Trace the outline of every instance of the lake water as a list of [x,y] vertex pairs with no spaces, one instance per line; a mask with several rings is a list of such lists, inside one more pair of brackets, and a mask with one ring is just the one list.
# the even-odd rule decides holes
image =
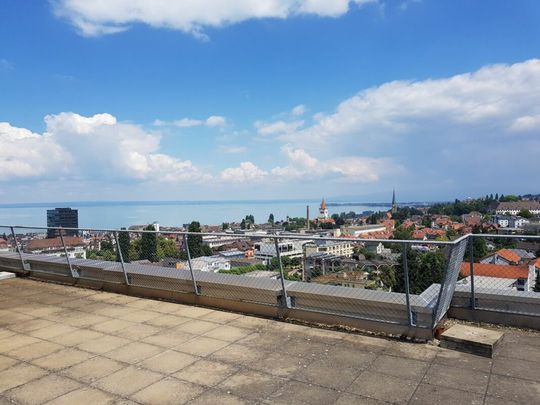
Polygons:
[[[79,211],[79,226],[91,228],[115,228],[126,227],[136,224],[147,224],[155,221],[164,226],[180,226],[195,220],[205,224],[220,224],[224,222],[240,221],[248,214],[253,214],[257,223],[266,222],[270,213],[273,213],[276,221],[285,219],[287,215],[293,217],[306,217],[306,205],[310,206],[311,218],[317,217],[320,201],[212,201],[190,202],[86,202],[27,204],[8,204],[0,205],[0,225],[46,226],[46,210],[57,207],[70,207]],[[344,205],[328,207],[329,214],[353,211],[355,212],[388,210],[390,205],[365,205],[350,203],[339,203]]]

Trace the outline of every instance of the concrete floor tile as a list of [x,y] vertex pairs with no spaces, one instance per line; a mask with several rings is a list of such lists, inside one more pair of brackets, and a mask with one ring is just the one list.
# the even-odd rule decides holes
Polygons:
[[181,368],[181,370],[174,374],[174,376],[180,379],[201,385],[210,386],[214,386],[238,371],[240,369],[229,364],[203,359]]
[[224,341],[210,338],[202,336],[198,336],[188,341],[182,343],[178,346],[174,348],[175,350],[190,354],[197,356],[207,356],[223,348],[230,343]]
[[67,369],[61,373],[65,375],[87,384],[111,374],[127,366],[116,361],[106,358],[97,356],[99,357],[94,357],[82,362]]
[[333,363],[330,361],[316,361],[304,367],[300,368],[298,372],[294,375],[295,379],[309,383],[316,384],[329,388],[339,390],[343,390],[350,386],[356,379],[363,370],[359,368],[341,367],[339,373],[334,372],[338,363]]
[[533,381],[514,378],[493,374],[490,379],[487,394],[494,397],[504,398],[509,400],[526,404],[530,404],[537,403],[540,393],[540,382]]
[[489,379],[489,373],[447,366],[442,366],[435,363],[430,368],[426,374],[423,382],[432,385],[442,386],[448,388],[473,392],[479,394],[484,394],[486,391]]
[[37,359],[32,361],[32,363],[38,366],[46,369],[55,371],[70,367],[74,365],[82,362],[92,357],[92,354],[72,348],[65,348],[58,351],[43,357]]
[[286,383],[269,397],[270,402],[274,403],[278,403],[286,405],[293,403],[302,403],[316,405],[318,404],[323,405],[334,403],[338,399],[339,395],[338,391],[306,383],[294,381],[291,381]]
[[7,397],[16,402],[27,405],[36,405],[45,403],[55,398],[81,387],[81,384],[73,380],[57,375],[51,374],[30,382],[20,387],[13,389],[7,393]]
[[175,405],[184,404],[200,395],[205,390],[201,387],[172,377],[168,377],[143,389],[132,396],[135,401],[145,404],[154,404]]
[[54,342],[66,346],[74,346],[79,345],[83,342],[90,341],[102,337],[106,336],[105,334],[87,329],[76,329],[75,331],[64,334],[59,335],[54,338]]
[[407,403],[412,396],[419,383],[412,380],[408,380],[390,376],[370,371],[363,371],[360,375],[351,385],[347,390],[351,393],[383,401],[398,403],[403,404]]
[[209,337],[230,342],[234,342],[239,340],[247,336],[251,332],[245,329],[224,325],[223,326],[216,328],[205,333],[202,335]]
[[385,355],[381,355],[374,360],[368,370],[378,372],[384,374],[391,375],[395,377],[416,380],[418,383],[422,379],[429,366],[429,363],[411,359]]
[[107,392],[122,396],[128,396],[162,379],[165,376],[154,372],[133,366],[129,366],[113,373],[94,382],[92,385]]
[[393,355],[393,356],[410,358],[412,359],[424,361],[429,361],[433,360],[441,349],[437,347],[428,344],[405,342],[394,342],[385,349],[384,354]]
[[370,398],[358,396],[353,394],[347,393],[341,393],[337,401],[333,405],[379,405],[388,404],[385,402]]
[[103,354],[103,356],[115,360],[131,364],[134,364],[161,353],[164,349],[158,346],[151,345],[146,343],[138,342],[134,342],[122,346],[107,353]]
[[209,321],[222,324],[226,324],[242,316],[241,314],[222,311],[214,311],[205,315],[200,318],[202,320]]
[[504,357],[496,357],[493,361],[492,373],[509,377],[519,378],[533,380],[540,382],[540,365],[536,362],[532,362],[525,360],[514,361]]
[[147,343],[157,345],[166,348],[173,348],[189,340],[193,339],[196,335],[181,332],[177,331],[173,331],[167,330],[141,339],[141,341]]
[[243,366],[257,362],[263,359],[268,353],[251,347],[235,344],[233,343],[226,347],[213,353],[209,358],[209,360],[215,360],[233,364],[234,365],[243,365]]
[[133,323],[130,326],[110,333],[116,336],[128,339],[135,340],[140,340],[152,335],[159,333],[163,331],[163,329],[157,327],[139,323]]
[[198,397],[189,403],[189,405],[207,405],[211,404],[230,405],[255,405],[257,402],[238,397],[229,393],[216,390],[208,390]]
[[28,333],[28,335],[41,339],[50,340],[54,342],[56,337],[62,335],[70,333],[74,331],[79,330],[77,328],[59,323],[56,322],[51,325]]
[[157,355],[140,362],[138,365],[163,374],[171,374],[180,370],[186,367],[200,359],[199,357],[184,353],[172,350],[166,350]]
[[453,405],[458,404],[483,405],[483,395],[471,392],[460,391],[453,389],[421,383],[411,399],[410,404],[440,404]]
[[6,354],[10,356],[21,360],[28,361],[42,357],[55,352],[63,348],[63,346],[51,342],[45,341],[39,341],[39,342],[28,345],[12,350]]
[[116,399],[114,396],[97,389],[89,387],[83,387],[61,396],[46,403],[46,405],[70,405],[81,404],[104,405],[112,404]]
[[214,310],[206,308],[193,306],[184,305],[180,305],[174,313],[176,315],[188,317],[196,319],[200,319],[201,317],[213,312],[214,312]]
[[125,328],[138,325],[138,324],[131,322],[121,320],[117,319],[110,319],[108,320],[91,326],[91,329],[106,334],[110,334],[114,332],[119,331]]
[[191,318],[173,315],[166,314],[146,321],[147,324],[150,325],[167,328],[171,328],[183,324],[192,320]]
[[46,371],[42,369],[35,366],[23,363],[18,363],[11,367],[0,372],[0,394],[10,389],[27,383],[32,380],[39,378],[45,375]]
[[196,335],[200,335],[209,331],[217,328],[221,326],[220,324],[209,322],[198,320],[192,320],[182,324],[174,328],[174,329],[179,331]]
[[19,334],[15,334],[0,340],[0,353],[7,353],[22,347],[41,342],[41,340],[28,336]]
[[11,367],[20,361],[4,356],[5,355],[0,355],[0,371],[4,370]]
[[126,320],[124,321],[138,322],[140,323],[145,322],[163,315],[161,313],[152,311],[144,310],[134,310],[136,311],[131,311],[131,312],[122,316],[121,319]]
[[90,340],[78,345],[77,348],[86,351],[97,354],[102,354],[113,350],[119,347],[124,346],[132,342],[130,340],[114,336],[109,335],[106,335]]
[[435,363],[444,366],[449,366],[462,368],[471,370],[487,372],[491,371],[492,359],[477,355],[446,349],[440,349],[440,350],[434,360]]
[[[284,378],[290,378],[295,375],[298,378],[298,373],[306,370],[306,368],[314,361],[311,359],[297,356],[293,357],[285,353],[279,352],[271,352],[266,354],[258,361],[250,362],[249,367],[256,370]],[[299,378],[306,382],[306,379]]]
[[259,401],[262,400],[272,394],[280,388],[286,381],[277,377],[253,371],[245,371],[241,371],[229,377],[219,384],[216,388],[229,392],[242,398]]
[[23,334],[28,334],[33,331],[49,326],[56,324],[51,321],[45,319],[35,318],[36,319],[26,320],[28,321],[12,324],[9,327],[12,331]]

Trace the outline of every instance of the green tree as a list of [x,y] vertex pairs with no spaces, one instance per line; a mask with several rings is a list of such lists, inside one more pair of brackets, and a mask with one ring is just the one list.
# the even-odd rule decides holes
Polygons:
[[525,218],[529,218],[527,219],[533,218],[534,215],[527,209],[523,209],[519,211],[518,216]]
[[519,197],[515,195],[509,195],[505,196],[501,196],[500,201],[503,202],[515,202],[519,201]]
[[[140,248],[140,259],[145,260],[145,259],[151,262],[156,262],[159,260],[157,252],[158,243],[156,233],[146,233],[146,232],[142,234]],[[155,231],[154,225],[149,225],[143,229],[146,231]]]
[[268,219],[268,223],[272,225],[274,225],[275,221],[273,212],[272,214],[271,212]]
[[[118,244],[116,257],[116,261],[120,262],[120,256],[119,252],[123,253],[122,254],[122,258],[124,262],[131,262],[130,253],[130,239],[129,232],[125,231],[118,232]],[[126,228],[121,228],[124,229]]]
[[[488,249],[486,239],[483,237],[473,237],[473,254],[475,262],[477,262],[488,254]],[[464,261],[470,261],[469,247],[467,247],[464,257]]]
[[158,240],[157,254],[159,259],[162,259],[166,257],[170,257],[174,258],[178,257],[178,251],[174,240],[169,239],[164,237],[159,237]]
[[246,220],[244,219],[243,218],[240,224],[240,228],[242,229],[246,229]]
[[[441,250],[426,252],[418,252],[408,248],[407,253],[409,280],[409,288],[411,294],[420,294],[431,285],[435,283],[441,283],[446,269],[446,257]],[[396,292],[405,292],[405,278],[402,263],[402,259],[396,269]]]
[[[189,234],[187,238],[190,255],[193,258],[212,255],[212,251],[210,247],[204,244],[203,243],[203,238],[199,235]],[[193,233],[201,233],[201,226],[199,222],[193,220],[188,228],[188,232]],[[183,252],[182,257],[185,258],[187,257],[187,252]]]
[[223,222],[222,225],[222,230],[224,231],[228,229],[229,229],[230,225],[229,223],[225,222]]

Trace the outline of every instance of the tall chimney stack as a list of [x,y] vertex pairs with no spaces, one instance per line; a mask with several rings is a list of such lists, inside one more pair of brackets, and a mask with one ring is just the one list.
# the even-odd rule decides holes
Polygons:
[[308,204],[306,207],[306,216],[307,230],[311,229],[310,228],[310,208]]

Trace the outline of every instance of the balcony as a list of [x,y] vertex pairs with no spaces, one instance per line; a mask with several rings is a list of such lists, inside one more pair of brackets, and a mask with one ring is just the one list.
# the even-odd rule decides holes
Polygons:
[[173,404],[264,404],[319,403],[323,404],[436,403],[536,403],[540,387],[540,335],[531,332],[508,330],[499,352],[491,359],[444,349],[428,343],[413,343],[340,331],[322,329],[206,308],[33,280],[26,277],[0,281],[0,403],[41,404],[114,403]]

